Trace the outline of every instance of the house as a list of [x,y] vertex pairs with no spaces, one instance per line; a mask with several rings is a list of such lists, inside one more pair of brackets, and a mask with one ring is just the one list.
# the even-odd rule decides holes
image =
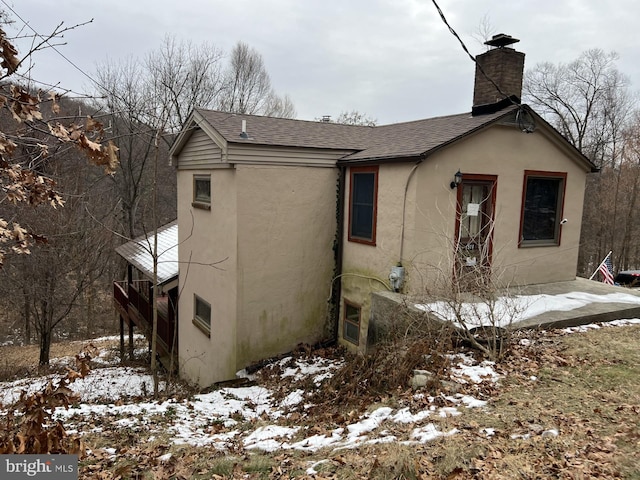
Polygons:
[[235,377],[235,373],[253,362],[292,350],[301,342],[313,343],[329,337],[355,349],[366,348],[372,293],[388,289],[418,297],[443,278],[464,282],[495,276],[506,283],[524,285],[575,279],[586,175],[595,167],[534,111],[520,103],[524,55],[510,47],[516,40],[501,34],[487,43],[493,48],[478,57],[472,112],[384,126],[352,126],[199,110],[193,111],[169,152],[178,177],[179,309],[179,366],[182,376],[204,385]]

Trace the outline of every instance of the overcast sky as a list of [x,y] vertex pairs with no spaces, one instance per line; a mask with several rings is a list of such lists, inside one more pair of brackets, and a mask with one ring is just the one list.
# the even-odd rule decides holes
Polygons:
[[[354,109],[367,114],[383,124],[469,111],[471,107],[474,65],[442,22],[431,0],[61,0],[0,0],[0,7],[6,10],[8,5],[40,34],[50,33],[60,21],[69,26],[92,19],[92,23],[67,33],[59,51],[91,77],[97,62],[131,56],[143,59],[146,53],[157,48],[167,33],[195,43],[210,42],[228,53],[237,41],[244,41],[261,53],[277,93],[288,93],[295,104],[298,118],[311,120],[326,115],[336,116],[342,111]],[[488,19],[494,33],[505,33],[521,39],[516,48],[526,54],[525,69],[542,62],[571,62],[587,49],[596,48],[620,53],[618,68],[630,78],[632,90],[640,89],[640,37],[637,33],[640,4],[634,0],[607,2],[600,0],[437,0],[448,20],[474,55],[484,51],[484,47],[475,37],[484,18]],[[51,49],[35,55],[34,78],[80,92],[88,92],[93,88],[89,79]],[[22,22],[18,19],[8,32],[14,34]]]

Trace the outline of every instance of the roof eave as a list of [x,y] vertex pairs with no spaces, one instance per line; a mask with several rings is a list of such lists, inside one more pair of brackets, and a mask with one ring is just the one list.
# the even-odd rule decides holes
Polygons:
[[403,155],[393,156],[375,157],[352,159],[345,158],[338,160],[337,165],[357,165],[366,164],[371,165],[376,164],[406,162],[412,162],[422,160],[425,154],[419,153],[417,154]]
[[392,156],[378,157],[374,157],[359,159],[343,159],[339,160],[338,164],[347,165],[370,163],[407,162],[423,160],[434,153],[467,137],[477,132],[486,128],[507,116],[512,112],[512,108],[502,114],[495,117],[475,127],[470,129],[459,135],[441,143],[425,151],[411,154],[404,154]]

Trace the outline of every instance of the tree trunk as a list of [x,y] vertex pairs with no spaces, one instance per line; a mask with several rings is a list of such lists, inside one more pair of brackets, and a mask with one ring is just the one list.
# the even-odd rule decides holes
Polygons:
[[39,343],[40,348],[39,365],[42,366],[49,365],[50,357],[51,337],[51,333],[52,333],[50,328],[44,327],[40,333],[40,338]]
[[159,146],[158,141],[160,134],[160,129],[156,133],[155,144],[154,169],[152,185],[152,211],[154,239],[152,256],[153,260],[153,279],[152,283],[153,287],[152,295],[150,299],[152,303],[153,322],[152,320],[151,368],[154,386],[154,397],[157,398],[159,391],[159,383],[157,363],[157,345],[158,323],[158,309],[157,305],[158,283],[158,239],[157,210],[157,186]]
[[31,316],[30,299],[26,289],[23,289],[24,302],[23,307],[24,329],[24,341],[27,346],[31,343]]
[[91,338],[91,328],[94,324],[93,320],[94,314],[94,288],[93,281],[89,280],[87,288],[85,291],[86,303],[86,322],[85,337],[86,339]]
[[[41,302],[41,315],[39,319],[39,336],[40,334],[39,343],[40,349],[39,364],[40,366],[49,365],[52,330],[52,318],[53,314],[50,303],[44,298]],[[50,287],[50,284],[47,285],[47,291]]]
[[122,315],[118,314],[119,319],[120,339],[120,363],[124,363],[125,353],[124,329],[124,320]]
[[129,320],[128,325],[128,348],[129,360],[132,361],[134,360],[134,344],[133,321]]

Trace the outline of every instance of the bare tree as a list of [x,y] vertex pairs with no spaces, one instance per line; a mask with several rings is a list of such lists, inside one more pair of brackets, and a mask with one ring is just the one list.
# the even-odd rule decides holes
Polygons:
[[360,112],[356,110],[350,111],[344,111],[336,118],[335,123],[351,125],[376,126],[377,124],[377,119],[370,117],[368,114]]
[[627,204],[625,196],[628,188],[633,186],[623,184],[627,179],[621,174],[630,168],[624,158],[630,151],[627,146],[632,137],[625,135],[637,104],[634,97],[629,91],[627,78],[616,68],[617,54],[595,49],[586,51],[572,63],[555,65],[550,63],[540,64],[526,74],[524,88],[526,101],[530,103],[577,148],[601,168],[601,173],[590,175],[587,180],[578,270],[579,274],[588,276],[608,250],[614,250],[614,264],[637,264],[638,259],[630,257],[630,250],[620,245],[633,221],[625,211]]
[[525,100],[547,119],[577,148],[598,165],[616,161],[620,153],[619,145],[624,127],[634,107],[634,102],[627,88],[628,80],[617,68],[615,63],[619,56],[614,52],[606,53],[599,49],[587,50],[576,60],[568,64],[541,63],[526,73],[524,85]]
[[96,77],[101,87],[98,93],[104,99],[99,106],[108,116],[108,134],[119,149],[120,159],[120,168],[112,178],[113,188],[119,201],[118,208],[121,226],[118,231],[131,239],[135,236],[140,218],[140,210],[145,210],[144,200],[150,188],[150,157],[152,150],[152,128],[145,122],[150,118],[147,104],[149,96],[143,67],[132,57],[119,62],[108,61],[100,65],[96,72]]
[[272,93],[268,98],[263,111],[262,114],[272,117],[287,118],[295,118],[296,114],[296,110],[292,100],[288,95],[280,96]]
[[[32,58],[38,51],[58,44],[63,33],[80,25],[65,28],[61,22],[49,35],[41,35],[20,18],[23,24],[18,35],[26,46],[26,53],[20,53],[9,36],[0,28],[0,160],[0,266],[4,266],[2,280],[16,292],[23,307],[26,340],[30,339],[32,320],[38,334],[40,346],[40,364],[48,363],[49,349],[54,329],[74,307],[89,278],[95,278],[93,269],[100,263],[95,256],[101,251],[96,244],[88,241],[95,231],[91,228],[81,228],[78,222],[82,211],[79,191],[70,197],[64,193],[63,171],[71,169],[76,179],[80,178],[78,166],[87,164],[85,157],[78,162],[77,150],[82,151],[94,164],[103,166],[107,173],[113,173],[118,163],[115,144],[103,142],[104,132],[103,125],[91,116],[70,115],[64,108],[65,101],[57,91],[35,89],[40,83],[31,77],[29,67]],[[7,254],[23,254],[15,264],[4,265],[4,260],[16,260]],[[85,245],[92,256],[87,257],[80,254],[80,245]],[[8,17],[2,11],[0,21],[6,26]],[[96,240],[105,240],[97,235]]]
[[155,121],[150,123],[156,123],[161,111],[167,114],[167,131],[176,132],[181,128],[190,112],[196,107],[205,108],[210,108],[214,106],[223,88],[222,70],[221,63],[223,56],[222,51],[213,45],[206,43],[196,46],[191,43],[179,42],[174,37],[166,36],[160,48],[148,55],[145,64],[145,76],[149,79],[153,100],[152,104],[158,110],[155,114]]
[[484,43],[489,40],[496,33],[496,29],[492,22],[488,13],[483,16],[478,25],[475,32],[471,35],[484,49],[489,49],[489,46]]
[[[87,205],[92,205],[93,215],[100,215],[102,222],[108,222],[112,210],[106,188],[109,178],[91,167],[80,153],[68,145],[58,145],[41,132],[32,132],[33,138],[48,148],[49,156],[32,164],[42,177],[54,179],[64,208],[50,209],[44,204],[34,207],[25,202],[11,203],[0,206],[1,215],[11,218],[20,218],[21,225],[37,239],[47,239],[29,250],[31,254],[9,259],[2,270],[0,289],[10,295],[2,301],[6,305],[11,303],[22,313],[24,341],[30,342],[32,326],[36,333],[40,348],[40,365],[48,365],[50,347],[60,325],[65,325],[65,333],[77,333],[79,324],[85,323],[88,331],[94,321],[95,308],[82,303],[94,297],[102,274],[110,265],[113,245],[111,239],[87,212]],[[78,103],[61,99],[61,113],[71,120],[73,111],[78,111]],[[14,153],[14,159],[36,159],[29,155],[29,147],[22,145]]]
[[373,126],[377,126],[377,119],[374,118],[365,113],[360,112],[356,110],[349,111],[342,111],[334,121],[329,114],[319,118],[315,118],[315,121],[327,123],[334,123],[348,125]]
[[[190,112],[197,107],[210,108],[216,106],[223,86],[222,77],[222,52],[211,44],[196,45],[167,36],[159,48],[147,55],[144,61],[132,57],[120,60],[109,60],[98,65],[96,75],[99,85],[98,94],[103,100],[101,106],[110,116],[111,137],[120,149],[122,169],[114,176],[114,185],[120,201],[122,227],[120,232],[130,239],[149,229],[140,228],[145,223],[150,226],[152,213],[151,197],[153,177],[153,162],[157,154],[164,159],[176,132],[180,129]],[[175,172],[167,167],[166,162],[160,161],[160,187],[158,193],[159,219],[161,223],[175,218]]]
[[230,58],[230,64],[225,73],[224,87],[217,105],[222,110],[232,112],[248,114],[259,114],[291,118],[295,117],[295,111],[291,99],[287,96],[280,98],[272,88],[270,78],[261,55],[253,48],[242,42],[238,42],[233,48]]
[[[47,47],[64,32],[75,27],[63,28],[61,23],[50,35],[42,36],[34,32],[31,36],[31,49],[21,56],[6,33],[0,28],[0,107],[12,117],[13,129],[4,122],[0,137],[0,204],[25,204],[33,206],[48,204],[55,207],[64,205],[62,199],[56,190],[54,179],[42,173],[38,168],[51,155],[50,146],[39,138],[43,135],[60,142],[74,145],[84,151],[94,164],[103,165],[110,174],[117,166],[116,146],[110,143],[102,145],[103,126],[90,116],[74,123],[57,116],[60,110],[59,95],[55,92],[36,92],[28,85],[16,83],[20,78],[17,70],[23,65],[28,64],[30,58],[38,51]],[[6,220],[0,217],[0,267],[7,253],[29,253],[29,244],[36,238],[15,219]],[[19,160],[12,158],[17,149],[25,155]],[[45,116],[40,108],[45,105],[50,106],[50,113]],[[30,82],[30,77],[22,77]]]
[[583,233],[584,243],[580,253],[590,261],[583,273],[589,275],[606,252],[613,251],[613,263],[617,270],[640,268],[640,251],[637,240],[640,230],[640,225],[637,220],[637,211],[640,204],[640,145],[638,138],[640,131],[640,116],[636,114],[632,123],[625,131],[619,161],[614,164],[606,164],[597,175],[589,179],[591,190],[585,198],[585,213],[583,223]]
[[[23,257],[21,262],[16,265],[9,264],[7,273],[24,294],[24,298],[37,335],[40,349],[39,365],[48,365],[51,344],[54,339],[54,333],[59,325],[70,320],[77,326],[78,318],[84,318],[89,329],[89,322],[96,320],[85,316],[86,312],[81,306],[82,297],[102,274],[108,266],[113,243],[97,225],[88,218],[84,208],[84,199],[80,196],[67,202],[64,208],[58,209],[51,214],[43,215],[36,210],[24,224],[36,231],[46,233],[49,239],[47,243],[33,250],[31,254]],[[68,327],[65,332],[70,333]]]
[[[121,233],[130,239],[150,229],[141,228],[146,219],[147,227],[151,222],[151,201],[153,160],[157,153],[163,159],[175,135],[195,107],[216,108],[230,111],[284,117],[295,117],[295,109],[289,96],[278,96],[273,90],[261,56],[245,44],[239,43],[234,49],[228,69],[223,73],[223,53],[213,45],[205,43],[198,46],[167,36],[160,47],[141,60],[132,57],[120,60],[108,60],[98,65],[96,72],[99,87],[96,95],[103,99],[99,106],[109,115],[109,136],[120,149],[121,168],[112,179],[120,202]],[[175,173],[161,161],[158,188],[159,223],[175,219]],[[160,144],[156,145],[155,140],[160,139]]]

